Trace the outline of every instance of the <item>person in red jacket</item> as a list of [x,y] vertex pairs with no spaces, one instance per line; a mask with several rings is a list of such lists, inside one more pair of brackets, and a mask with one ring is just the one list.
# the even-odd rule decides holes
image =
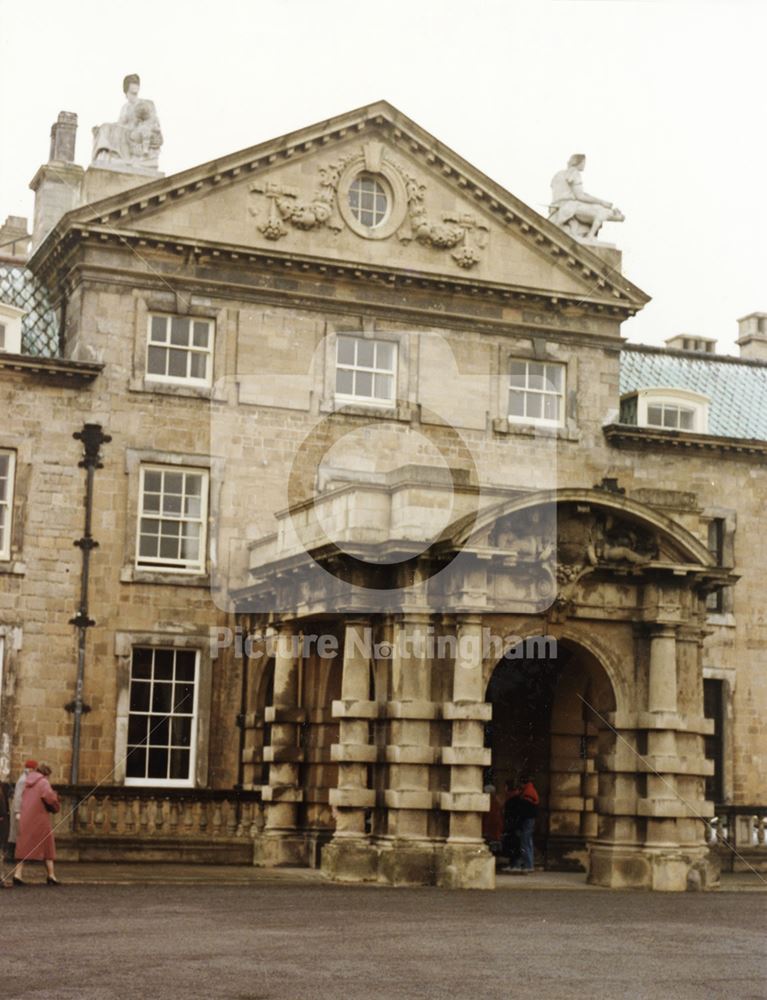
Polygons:
[[512,842],[514,848],[511,860],[511,872],[517,874],[530,874],[534,869],[534,855],[533,836],[540,798],[532,780],[528,775],[521,775],[518,784],[509,794],[505,807],[507,822],[512,823],[515,835]]

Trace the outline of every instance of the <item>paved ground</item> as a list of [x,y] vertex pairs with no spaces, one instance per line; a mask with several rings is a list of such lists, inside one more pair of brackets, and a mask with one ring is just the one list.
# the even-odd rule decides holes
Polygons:
[[759,893],[665,894],[526,889],[492,893],[331,885],[311,874],[281,873],[234,885],[202,880],[199,884],[69,884],[58,889],[39,886],[0,892],[0,995],[6,1000],[199,1000],[508,1000],[514,998],[617,1000],[750,1000],[767,998],[767,955],[764,932],[767,896]]
[[[57,862],[56,869],[59,878],[68,884],[195,884],[213,883],[219,885],[250,884],[254,882],[326,882],[319,870],[301,868],[262,869],[246,866],[232,866],[158,863],[117,863],[113,862],[91,863]],[[608,890],[586,884],[584,873],[570,873],[539,870],[529,876],[521,877],[499,874],[497,880],[498,890],[557,890],[603,892]],[[722,876],[721,891],[767,891],[767,873],[746,872],[733,874],[728,872]],[[43,877],[42,866],[30,866],[25,873],[25,878],[40,881]],[[6,864],[1,870],[7,873],[12,866]]]

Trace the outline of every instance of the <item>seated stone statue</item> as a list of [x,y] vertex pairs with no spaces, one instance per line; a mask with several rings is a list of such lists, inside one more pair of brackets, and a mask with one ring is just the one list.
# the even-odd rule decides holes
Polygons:
[[103,124],[93,128],[94,140],[92,158],[92,164],[108,168],[132,168],[157,170],[159,153],[163,140],[158,117],[153,102],[139,97],[140,77],[132,73],[124,78],[123,89],[126,99],[117,122]]
[[567,169],[558,172],[551,181],[552,197],[548,219],[577,239],[595,239],[605,221],[624,221],[625,217],[612,203],[595,197],[585,192],[582,185],[582,172],[585,167],[586,157],[582,154],[575,154],[569,158]]

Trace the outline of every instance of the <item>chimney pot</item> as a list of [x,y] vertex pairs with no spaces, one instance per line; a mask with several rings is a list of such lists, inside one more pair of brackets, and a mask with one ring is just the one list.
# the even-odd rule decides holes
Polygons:
[[686,333],[681,333],[666,339],[665,343],[668,348],[687,352],[713,354],[716,353],[716,339],[703,337],[697,335]]

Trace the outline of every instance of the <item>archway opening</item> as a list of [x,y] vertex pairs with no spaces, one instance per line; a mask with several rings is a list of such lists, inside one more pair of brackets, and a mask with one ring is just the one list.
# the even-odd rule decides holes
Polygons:
[[531,776],[540,797],[534,839],[536,867],[551,870],[587,871],[589,842],[598,836],[597,802],[599,758],[612,749],[613,733],[605,721],[605,714],[616,709],[615,695],[607,673],[591,652],[571,641],[540,637],[531,637],[505,654],[495,667],[487,687],[486,700],[492,704],[492,719],[486,728],[485,745],[491,749],[492,759],[487,779],[494,786],[502,808],[507,781],[517,782],[522,774]]

